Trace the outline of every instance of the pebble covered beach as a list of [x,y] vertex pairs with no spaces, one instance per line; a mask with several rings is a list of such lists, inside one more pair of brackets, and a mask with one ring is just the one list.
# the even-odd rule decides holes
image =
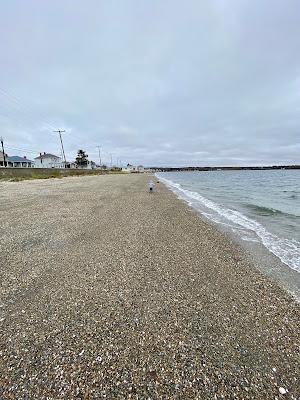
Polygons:
[[17,182],[0,182],[0,399],[267,399],[300,399],[300,306],[283,289],[259,272],[235,242],[208,223],[160,183],[156,184],[154,193],[147,193],[147,182],[152,178],[144,174],[81,177]]

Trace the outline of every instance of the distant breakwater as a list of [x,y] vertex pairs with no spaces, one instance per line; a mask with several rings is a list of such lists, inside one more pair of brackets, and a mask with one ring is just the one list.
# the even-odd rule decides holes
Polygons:
[[152,170],[156,172],[169,172],[192,171],[223,171],[256,170],[287,170],[300,169],[300,165],[285,165],[281,166],[247,166],[243,167],[238,166],[226,167],[151,167],[151,171]]

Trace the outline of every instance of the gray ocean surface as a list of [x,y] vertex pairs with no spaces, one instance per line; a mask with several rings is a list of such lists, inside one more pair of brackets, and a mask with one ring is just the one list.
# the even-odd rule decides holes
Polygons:
[[238,235],[239,239],[246,242],[260,243],[270,252],[277,257],[290,268],[300,273],[300,170],[272,170],[250,171],[243,171],[178,172],[162,173],[155,174],[164,183],[176,193],[178,197],[186,201],[193,207],[202,213],[206,218]]

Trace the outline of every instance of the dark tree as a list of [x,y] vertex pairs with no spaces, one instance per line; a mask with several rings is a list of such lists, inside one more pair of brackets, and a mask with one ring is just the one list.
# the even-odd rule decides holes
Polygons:
[[88,165],[88,156],[85,151],[81,150],[78,150],[78,155],[77,153],[76,161],[75,161],[78,167],[83,167]]

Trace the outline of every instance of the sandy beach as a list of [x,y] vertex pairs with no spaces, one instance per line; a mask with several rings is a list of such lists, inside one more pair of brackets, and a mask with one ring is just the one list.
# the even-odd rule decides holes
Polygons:
[[0,183],[0,249],[1,253],[0,278],[0,399],[7,399],[204,399],[296,399],[300,398],[300,306],[281,288],[259,272],[249,261],[239,246],[204,220],[164,186],[158,183],[153,194],[147,193],[146,186],[149,175],[114,175]]

